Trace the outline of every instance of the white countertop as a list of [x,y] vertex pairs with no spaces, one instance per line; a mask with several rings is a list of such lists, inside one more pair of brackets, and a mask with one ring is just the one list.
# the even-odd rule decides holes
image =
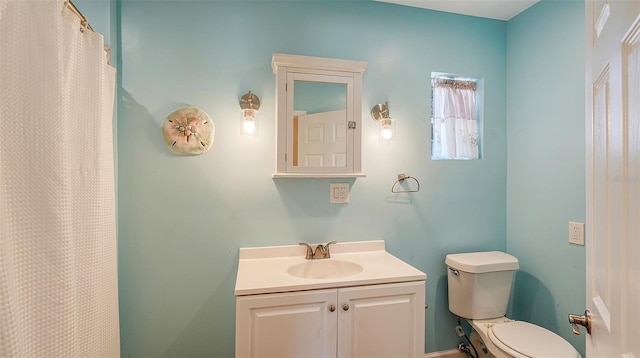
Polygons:
[[[240,248],[238,270],[235,289],[235,296],[269,293],[287,292],[316,289],[355,286],[388,283],[426,280],[426,274],[392,255],[385,250],[385,244],[383,240],[347,242],[339,242],[330,246],[331,258],[318,260],[339,260],[353,262],[362,266],[363,270],[352,276],[333,278],[304,278],[293,276],[287,273],[287,269],[294,265],[311,261],[305,259],[306,247],[298,245]],[[312,248],[317,244],[311,244]]]

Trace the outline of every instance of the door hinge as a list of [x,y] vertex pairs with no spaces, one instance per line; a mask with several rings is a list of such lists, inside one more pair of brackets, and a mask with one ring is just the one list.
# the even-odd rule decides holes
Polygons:
[[348,121],[348,128],[351,129],[356,129],[356,122],[354,121]]

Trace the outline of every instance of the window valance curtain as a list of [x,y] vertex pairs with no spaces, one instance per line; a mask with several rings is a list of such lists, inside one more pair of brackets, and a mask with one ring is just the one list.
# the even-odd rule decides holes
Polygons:
[[476,99],[476,83],[472,81],[465,81],[441,78],[435,78],[432,82],[433,93],[432,112],[433,139],[432,152],[432,159],[478,159],[478,133]]

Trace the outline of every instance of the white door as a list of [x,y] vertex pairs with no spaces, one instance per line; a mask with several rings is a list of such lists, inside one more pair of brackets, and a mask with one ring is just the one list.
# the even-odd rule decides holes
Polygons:
[[313,291],[236,297],[236,358],[243,358],[255,357],[260,358],[301,358],[336,357],[337,311],[335,307],[337,294],[335,289]]
[[297,135],[298,151],[298,166],[309,167],[347,167],[346,151],[347,147],[347,131],[346,110],[333,111],[302,115],[298,116]]
[[425,296],[425,281],[383,285],[345,288],[338,289],[338,358],[356,358],[423,357],[425,350],[424,344],[425,332],[424,312]]
[[586,202],[586,266],[587,308],[592,314],[592,331],[586,340],[586,357],[640,357],[640,346],[637,341],[640,332],[640,207],[640,0],[586,0],[587,61],[586,72],[587,99],[586,174],[587,183]]

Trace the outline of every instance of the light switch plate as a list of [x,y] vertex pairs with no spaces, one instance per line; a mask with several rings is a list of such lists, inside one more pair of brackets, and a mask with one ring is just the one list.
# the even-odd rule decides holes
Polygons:
[[330,183],[330,203],[349,203],[349,183]]

